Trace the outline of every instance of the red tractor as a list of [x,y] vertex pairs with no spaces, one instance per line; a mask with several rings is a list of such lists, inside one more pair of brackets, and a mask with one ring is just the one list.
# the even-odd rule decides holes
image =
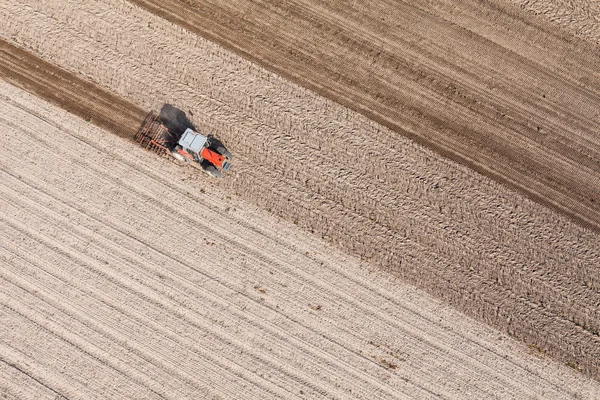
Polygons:
[[199,133],[188,127],[181,135],[171,132],[160,119],[159,115],[152,110],[145,119],[142,125],[133,139],[144,147],[157,153],[160,155],[171,156],[184,163],[194,162],[198,164],[210,175],[216,177],[222,177],[222,173],[230,170],[232,156],[222,143],[211,135],[206,136]]

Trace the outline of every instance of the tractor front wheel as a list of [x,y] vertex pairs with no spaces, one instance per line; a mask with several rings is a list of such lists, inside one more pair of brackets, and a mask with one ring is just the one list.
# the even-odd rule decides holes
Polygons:
[[222,175],[220,171],[213,165],[209,165],[204,168],[205,172],[214,177],[218,178],[222,178]]
[[223,146],[218,146],[215,148],[216,152],[224,156],[226,159],[231,160],[232,158],[232,154]]

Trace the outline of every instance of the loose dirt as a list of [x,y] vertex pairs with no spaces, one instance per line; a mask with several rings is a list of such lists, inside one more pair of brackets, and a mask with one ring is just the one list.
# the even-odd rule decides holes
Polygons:
[[137,146],[6,83],[0,82],[0,278],[0,397],[26,399],[87,398],[120,399],[276,398],[439,399],[489,398],[598,399],[600,384],[488,327],[467,318],[442,303],[359,260],[343,254],[303,231],[213,186],[213,181],[148,153]]
[[[417,3],[392,0],[344,1],[299,0],[282,2],[278,0],[191,0],[132,0],[137,4],[194,32],[218,42],[294,81],[365,115],[416,141],[495,179],[518,188],[537,201],[555,207],[581,221],[600,228],[600,112],[597,106],[600,102],[599,48],[576,41],[542,19],[534,19],[504,1],[453,0]],[[562,20],[581,18],[562,13]]]
[[199,129],[223,138],[237,158],[233,173],[218,185],[326,239],[335,246],[370,261],[441,298],[469,314],[510,333],[537,348],[596,377],[600,375],[600,310],[600,285],[598,235],[463,166],[453,163],[360,115],[293,84],[229,52],[122,0],[90,1],[83,6],[76,1],[51,1],[10,4],[2,10],[2,36],[13,43],[29,45],[36,53],[66,69],[86,77],[144,108],[158,108],[166,101],[191,112],[193,122]]
[[41,59],[26,51],[3,40],[0,40],[0,75],[5,80],[58,105],[63,108],[87,121],[113,132],[124,138],[131,139],[139,127],[147,112],[134,104],[125,100],[94,84]]
[[545,19],[557,25],[579,38],[598,44],[600,44],[600,2],[593,0],[512,0],[515,3],[528,12]]

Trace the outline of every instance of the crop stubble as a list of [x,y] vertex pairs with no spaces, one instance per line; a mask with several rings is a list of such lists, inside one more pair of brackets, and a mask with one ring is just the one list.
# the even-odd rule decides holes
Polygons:
[[371,260],[480,319],[503,329],[598,377],[599,343],[598,292],[599,288],[597,234],[573,224],[561,216],[461,166],[444,159],[365,118],[294,85],[226,51],[125,2],[115,0],[80,4],[70,1],[50,1],[13,5],[1,11],[6,22],[2,36],[12,42],[29,44],[39,54],[62,67],[86,76],[143,107],[157,107],[163,99],[193,111],[197,125],[224,138],[237,156],[235,171],[220,185],[324,237],[341,248]]
[[[0,156],[0,261],[0,322],[11,329],[0,329],[0,394],[20,398],[199,398],[360,398],[364,399],[405,398],[596,398],[600,392],[599,384],[547,359],[526,354],[525,347],[489,328],[461,316],[456,311],[350,257],[343,255],[296,228],[234,198],[171,162],[147,156],[144,151],[10,85],[0,82]],[[196,238],[194,246],[181,248],[188,238]],[[207,192],[190,191],[191,185]]]

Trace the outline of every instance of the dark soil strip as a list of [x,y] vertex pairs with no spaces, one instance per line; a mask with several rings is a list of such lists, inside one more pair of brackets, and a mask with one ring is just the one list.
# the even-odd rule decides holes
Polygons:
[[3,40],[0,40],[0,76],[9,83],[24,89],[100,127],[111,131],[124,138],[131,139],[143,120],[147,112],[136,105],[121,98],[103,89],[96,85],[41,59],[30,53]]

